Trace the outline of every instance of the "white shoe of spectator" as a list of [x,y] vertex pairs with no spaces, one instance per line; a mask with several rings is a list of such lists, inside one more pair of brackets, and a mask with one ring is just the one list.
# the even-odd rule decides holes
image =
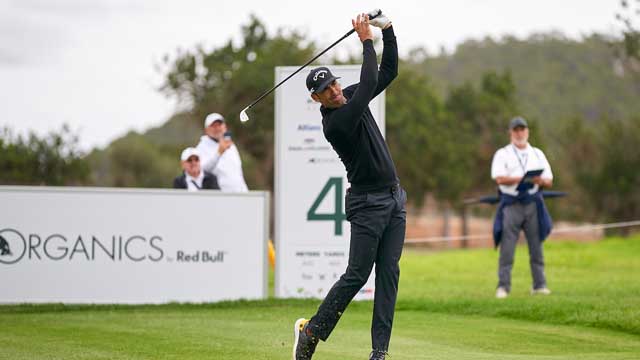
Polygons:
[[543,288],[532,289],[531,292],[532,295],[550,295],[551,293],[551,291],[546,287],[541,287]]
[[508,295],[508,293],[505,288],[502,287],[498,287],[496,291],[496,298],[501,299],[503,299],[507,297]]

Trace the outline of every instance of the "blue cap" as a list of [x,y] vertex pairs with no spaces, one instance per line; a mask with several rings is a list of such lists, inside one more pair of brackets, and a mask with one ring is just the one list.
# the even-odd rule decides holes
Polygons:
[[517,127],[523,127],[528,128],[528,125],[525,119],[519,116],[512,118],[509,124],[509,130],[512,130],[516,128]]

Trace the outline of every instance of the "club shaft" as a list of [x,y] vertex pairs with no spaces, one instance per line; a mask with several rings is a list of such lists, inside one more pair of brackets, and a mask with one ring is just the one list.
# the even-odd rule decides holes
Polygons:
[[347,37],[351,35],[356,30],[352,29],[335,42],[313,58],[307,62],[299,68],[293,73],[288,76],[272,88],[263,94],[258,98],[251,103],[247,108],[248,109],[250,108],[279,87],[281,85],[292,77],[294,76],[307,66],[316,60],[325,53]]
[[[288,76],[268,91],[264,93],[245,108],[245,111],[249,109],[254,105],[260,101],[265,97],[275,90],[281,85],[292,77],[298,73],[307,66],[313,62],[343,40],[348,37],[355,32],[355,29],[352,29],[320,53],[308,61],[299,68],[293,73]],[[380,13],[369,18],[371,19],[376,18]]]

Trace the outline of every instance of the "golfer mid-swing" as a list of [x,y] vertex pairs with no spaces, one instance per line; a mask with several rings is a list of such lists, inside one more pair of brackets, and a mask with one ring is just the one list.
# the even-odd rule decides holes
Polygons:
[[[324,135],[344,163],[351,186],[346,193],[346,216],[351,225],[351,234],[348,266],[345,272],[332,287],[316,313],[310,320],[298,319],[295,324],[294,360],[311,359],[319,340],[327,339],[350,302],[366,282],[375,264],[376,277],[374,305],[371,334],[372,338],[372,350],[369,359],[378,360],[385,359],[390,339],[399,280],[399,262],[404,242],[406,219],[406,192],[400,187],[395,167],[384,139],[368,106],[369,102],[386,88],[397,75],[398,59],[396,39],[389,19],[381,14],[370,22],[368,14],[361,14],[351,22],[363,45],[363,62],[360,75],[360,82],[343,89],[329,68],[321,67],[311,70],[305,82],[313,100],[320,103]],[[380,69],[378,69],[370,24],[382,29],[384,47]]]

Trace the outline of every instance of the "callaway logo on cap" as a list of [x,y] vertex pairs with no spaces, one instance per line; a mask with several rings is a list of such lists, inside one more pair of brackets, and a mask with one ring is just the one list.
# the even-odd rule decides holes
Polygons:
[[340,78],[333,75],[330,70],[326,67],[319,67],[311,70],[307,77],[306,82],[307,89],[312,93],[316,93],[321,92],[330,84],[335,80]]
[[317,70],[313,77],[314,81],[317,81],[318,79],[319,78],[324,79],[328,71],[326,70]]

